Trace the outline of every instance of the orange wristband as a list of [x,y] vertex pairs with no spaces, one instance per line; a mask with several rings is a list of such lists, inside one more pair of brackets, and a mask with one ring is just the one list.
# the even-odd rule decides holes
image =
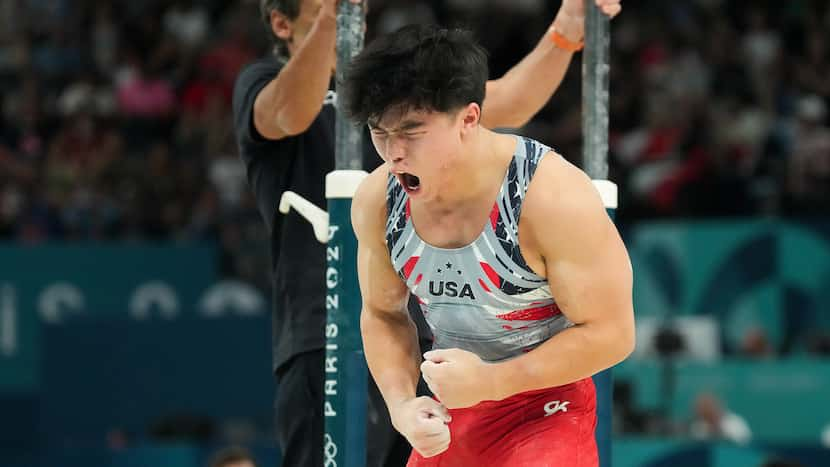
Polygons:
[[550,36],[551,40],[558,48],[571,52],[577,52],[583,49],[584,45],[584,41],[574,42],[571,41],[565,37],[554,28],[551,28],[550,32]]

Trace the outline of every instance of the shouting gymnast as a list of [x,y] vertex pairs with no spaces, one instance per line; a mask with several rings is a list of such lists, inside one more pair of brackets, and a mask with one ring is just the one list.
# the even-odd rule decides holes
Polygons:
[[[561,466],[597,466],[595,390],[591,376],[625,359],[633,351],[635,338],[632,299],[632,272],[627,252],[592,182],[582,171],[546,146],[528,138],[492,132],[481,125],[488,69],[485,51],[464,31],[409,25],[370,44],[350,65],[340,85],[340,106],[356,122],[368,125],[374,146],[384,162],[361,184],[353,202],[352,219],[358,239],[358,268],[362,298],[361,330],[369,369],[382,394],[394,426],[414,447],[408,466]],[[420,356],[415,328],[405,307],[410,293],[416,296],[434,336],[433,349]],[[416,396],[416,384],[422,374],[435,398]]]

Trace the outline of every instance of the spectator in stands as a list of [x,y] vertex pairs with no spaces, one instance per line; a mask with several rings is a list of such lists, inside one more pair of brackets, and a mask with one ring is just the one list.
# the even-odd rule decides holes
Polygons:
[[799,99],[797,107],[797,123],[793,140],[792,152],[789,159],[787,187],[796,211],[801,213],[812,214],[819,212],[830,212],[827,207],[830,196],[830,128],[826,126],[827,110],[825,100],[817,95],[810,95]]
[[741,356],[756,359],[763,359],[775,357],[775,351],[764,328],[759,326],[749,328],[742,337],[740,344],[740,348]]
[[208,467],[256,467],[256,463],[255,460],[248,450],[240,447],[228,447],[216,453],[211,459]]
[[[163,139],[175,155],[170,164],[175,177],[192,177],[190,184],[218,192],[223,209],[208,220],[218,226],[250,209],[235,197],[237,167],[220,165],[234,156],[223,152],[232,81],[241,65],[270,46],[249,11],[251,3],[181,0],[166,2],[132,2],[114,7],[111,2],[82,2],[74,9],[66,2],[24,2],[0,0],[0,209],[0,238],[32,241],[101,238],[101,228],[78,228],[77,212],[115,212],[104,231],[107,238],[189,238],[190,218],[163,223],[141,220],[156,195],[142,165],[150,144]],[[764,213],[803,214],[826,213],[830,202],[827,100],[830,96],[826,32],[817,18],[827,17],[820,1],[789,9],[772,4],[754,5],[742,12],[735,2],[668,2],[643,0],[632,5],[633,14],[615,25],[614,83],[624,83],[611,91],[611,176],[621,188],[620,220],[624,223],[636,216],[649,218]],[[541,0],[475,2],[448,0],[438,2],[389,0],[374,2],[367,31],[382,32],[410,20],[474,24],[488,48],[494,74],[504,73],[519,58],[515,52],[529,50],[552,18]],[[565,153],[577,154],[580,141],[578,73],[573,71],[558,94],[525,131]],[[197,206],[211,196],[183,187],[174,191],[170,201],[184,217],[203,216]],[[64,144],[88,118],[73,117],[92,108],[95,133],[76,148]],[[108,167],[104,184],[96,177],[69,188],[64,184],[90,176],[71,164],[86,163]],[[98,137],[123,146],[105,162],[95,150]],[[62,202],[46,185],[77,197],[74,202]],[[739,44],[734,54],[722,48],[725,43]],[[49,153],[62,146],[60,158]]]
[[748,424],[743,418],[725,408],[715,395],[708,393],[703,393],[698,396],[695,402],[694,417],[690,426],[690,434],[694,439],[709,440],[724,440],[739,444],[746,444],[752,439],[752,434]]

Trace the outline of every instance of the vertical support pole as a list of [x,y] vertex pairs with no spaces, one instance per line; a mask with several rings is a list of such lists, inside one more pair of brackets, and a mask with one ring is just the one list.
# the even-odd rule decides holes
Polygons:
[[327,262],[326,277],[326,308],[327,312],[324,402],[325,431],[324,438],[324,467],[364,467],[366,463],[366,427],[368,371],[362,346],[359,319],[362,304],[357,274],[357,244],[350,218],[352,200],[355,190],[367,173],[361,171],[334,171],[326,177],[329,220],[329,235],[326,251]]
[[583,159],[584,170],[594,180],[606,180],[608,176],[608,160],[609,94],[609,74],[610,70],[609,57],[610,50],[609,18],[601,12],[592,0],[586,0],[585,33],[585,47],[582,59],[582,97]]
[[[341,81],[346,68],[351,59],[362,50],[364,42],[365,14],[365,1],[359,5],[346,1],[341,1],[338,6],[336,42],[337,52],[337,82]],[[362,170],[362,131],[351,122],[338,111],[336,119],[336,143],[335,164],[336,170]]]
[[[585,0],[585,48],[583,56],[582,73],[583,163],[586,173],[592,178],[603,196],[606,208],[612,219],[617,205],[616,185],[607,181],[608,173],[609,80],[610,67],[609,62],[610,45],[609,18],[601,12],[592,0]],[[601,467],[611,467],[612,403],[613,377],[611,368],[594,376],[597,398],[597,422],[596,437]]]
[[[327,249],[326,296],[327,315],[324,402],[325,431],[324,438],[324,467],[364,467],[366,463],[366,426],[368,370],[365,362],[359,326],[361,303],[356,264],[357,245],[350,218],[351,202],[357,187],[367,173],[362,171],[362,132],[338,111],[335,129],[336,136],[335,171],[326,177],[326,196],[328,200],[329,234]],[[337,21],[337,77],[339,82],[348,63],[363,48],[365,16],[365,2],[360,4],[344,1],[339,3]]]

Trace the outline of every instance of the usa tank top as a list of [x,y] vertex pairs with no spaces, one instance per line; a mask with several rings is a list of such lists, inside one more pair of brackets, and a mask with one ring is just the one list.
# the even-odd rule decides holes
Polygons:
[[387,208],[386,241],[394,268],[420,303],[421,310],[434,335],[433,348],[460,348],[474,353],[487,362],[508,359],[529,351],[573,324],[559,311],[546,279],[533,272],[527,264],[519,248],[518,234],[522,203],[538,164],[551,149],[532,139],[517,136],[517,146],[486,224],[480,234],[471,244],[458,248],[439,248],[426,243],[417,234],[411,217],[409,197],[400,185],[396,177],[390,174],[387,187]]

